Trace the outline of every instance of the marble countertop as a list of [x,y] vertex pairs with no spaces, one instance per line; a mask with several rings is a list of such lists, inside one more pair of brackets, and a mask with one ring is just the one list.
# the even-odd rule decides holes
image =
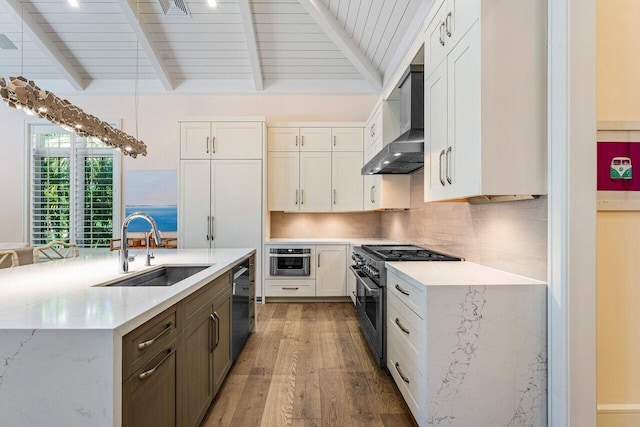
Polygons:
[[408,280],[427,286],[436,286],[503,285],[546,285],[545,282],[465,261],[449,261],[445,262],[387,262],[386,265],[389,270],[398,274]]
[[197,249],[155,250],[155,258],[151,267],[144,267],[144,253],[140,253],[135,261],[130,262],[130,274],[164,265],[210,265],[210,267],[172,286],[166,287],[101,287],[97,285],[123,278],[128,275],[118,273],[118,252],[92,251],[83,252],[79,258],[69,259],[0,270],[0,329],[101,329],[114,330],[121,335],[125,334],[208,283],[254,252],[256,249]]
[[364,245],[375,245],[394,244],[398,244],[398,242],[381,238],[275,238],[265,241],[265,244],[352,244],[357,246]]

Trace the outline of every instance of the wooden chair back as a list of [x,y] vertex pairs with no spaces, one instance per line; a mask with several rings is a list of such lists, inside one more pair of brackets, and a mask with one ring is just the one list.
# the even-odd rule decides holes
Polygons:
[[[19,261],[18,256],[16,251],[12,250],[0,250],[0,265],[2,265],[8,258],[12,261],[10,267],[14,267],[19,266]],[[0,268],[4,268],[5,267],[0,267]]]
[[35,247],[33,251],[34,262],[49,261],[59,259],[73,258],[79,256],[79,251],[77,245],[61,241],[53,241],[45,245],[36,247]]

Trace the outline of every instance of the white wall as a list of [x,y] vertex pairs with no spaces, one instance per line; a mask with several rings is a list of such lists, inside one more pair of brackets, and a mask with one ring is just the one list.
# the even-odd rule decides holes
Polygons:
[[[139,118],[138,137],[148,145],[148,157],[124,158],[123,170],[142,169],[179,169],[179,132],[177,121],[189,117],[242,116],[265,116],[268,121],[366,121],[379,96],[373,95],[147,95],[139,97]],[[25,222],[23,218],[25,165],[24,132],[26,116],[22,111],[16,111],[2,104],[0,108],[0,130],[2,149],[0,160],[0,177],[3,207],[0,216],[0,242],[23,241]],[[67,98],[88,113],[105,120],[122,119],[123,130],[135,136],[135,109],[134,97],[129,95],[81,95]]]

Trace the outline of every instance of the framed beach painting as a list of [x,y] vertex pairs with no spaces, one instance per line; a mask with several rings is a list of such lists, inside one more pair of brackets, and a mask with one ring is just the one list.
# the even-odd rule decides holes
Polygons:
[[[130,170],[125,172],[125,217],[139,210],[150,215],[156,222],[160,231],[167,232],[177,232],[178,198],[178,175],[176,170]],[[130,223],[128,230],[134,232],[142,232],[149,231],[150,227],[146,221],[137,218]]]

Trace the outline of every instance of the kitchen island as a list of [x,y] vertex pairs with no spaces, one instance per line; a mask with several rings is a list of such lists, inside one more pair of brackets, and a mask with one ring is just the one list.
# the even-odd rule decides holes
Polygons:
[[[0,272],[0,417],[2,425],[31,426],[53,425],[60,426],[122,426],[123,360],[123,337],[192,295],[229,272],[237,264],[255,254],[255,249],[203,249],[199,250],[157,250],[153,267],[143,267],[143,256],[130,264],[130,275],[161,265],[188,265],[209,267],[171,286],[163,287],[111,287],[95,286],[124,278],[127,274],[119,274],[117,253],[88,253],[78,258],[20,267]],[[175,322],[184,322],[180,314]]]
[[477,426],[547,426],[547,283],[468,262],[392,262],[386,264],[388,268],[387,290],[388,300],[387,314],[388,336],[387,366],[419,425],[456,427]]

